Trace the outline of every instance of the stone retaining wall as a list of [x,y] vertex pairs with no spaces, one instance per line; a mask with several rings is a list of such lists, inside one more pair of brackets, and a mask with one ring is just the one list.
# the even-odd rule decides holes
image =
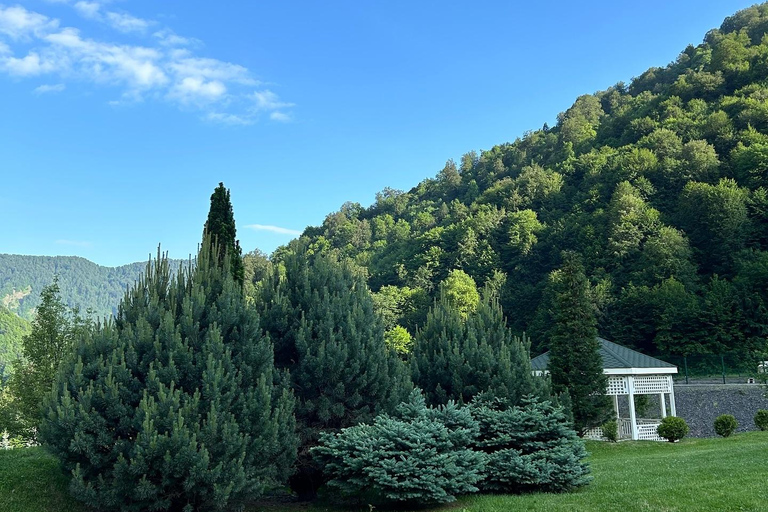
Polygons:
[[677,415],[685,419],[691,430],[689,435],[693,437],[712,437],[716,436],[713,425],[715,418],[722,414],[731,414],[735,416],[738,422],[738,432],[756,430],[754,423],[754,416],[758,409],[768,409],[768,399],[765,395],[768,391],[764,386],[744,384],[693,384],[687,385],[675,384],[674,388],[675,394]]

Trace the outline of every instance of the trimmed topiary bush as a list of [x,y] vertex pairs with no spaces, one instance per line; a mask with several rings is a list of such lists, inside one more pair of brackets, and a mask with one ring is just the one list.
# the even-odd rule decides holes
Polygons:
[[402,504],[410,506],[422,506],[455,501],[457,495],[478,491],[477,483],[482,479],[486,456],[470,448],[478,433],[478,425],[467,408],[461,409],[453,403],[436,408],[427,407],[423,395],[418,391],[413,391],[408,402],[398,406],[395,416],[381,415],[375,418],[372,424],[363,424],[343,429],[337,433],[323,433],[320,438],[320,445],[311,449],[313,457],[324,469],[324,474],[329,480],[327,485],[344,497],[370,504]]
[[608,440],[612,442],[618,442],[618,424],[616,420],[612,420],[607,422],[602,426],[603,436]]
[[756,426],[759,430],[764,431],[768,430],[768,410],[762,409],[757,411],[754,418],[754,422]]
[[519,406],[509,408],[505,402],[500,400],[487,401],[477,400],[472,403],[471,409],[480,426],[480,434],[476,447],[487,454],[488,458],[484,479],[480,485],[482,490],[492,492],[561,492],[585,485],[591,481],[589,465],[584,461],[587,455],[583,441],[577,435],[562,409],[548,401],[541,401],[530,396],[522,399]]
[[689,432],[689,428],[686,422],[683,418],[674,416],[666,416],[661,422],[657,429],[658,435],[666,439],[670,442],[675,442],[685,437]]
[[714,426],[715,432],[719,435],[723,437],[728,437],[733,434],[737,427],[738,427],[738,423],[734,416],[729,414],[724,414],[717,417],[714,422]]

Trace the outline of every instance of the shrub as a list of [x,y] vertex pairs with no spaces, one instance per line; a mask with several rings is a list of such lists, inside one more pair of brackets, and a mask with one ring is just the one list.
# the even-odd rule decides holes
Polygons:
[[246,307],[242,289],[233,279],[227,262],[222,269],[216,263],[218,253],[207,237],[193,270],[185,269],[172,279],[167,257],[160,257],[121,302],[116,317],[86,332],[75,344],[75,354],[62,365],[41,426],[40,437],[73,476],[70,487],[73,496],[99,511],[146,510],[168,511],[230,510],[286,479],[296,452],[293,400],[281,376],[274,371],[272,345],[262,333],[256,315]]
[[616,420],[612,420],[605,423],[602,427],[604,437],[608,440],[612,442],[618,442],[618,424]]
[[338,491],[342,497],[353,498],[371,504],[403,504],[418,506],[452,502],[456,495],[478,491],[476,484],[482,479],[485,460],[484,454],[472,450],[471,445],[478,433],[478,426],[467,408],[461,409],[453,403],[436,408],[428,408],[420,391],[413,391],[408,402],[399,405],[395,416],[381,415],[375,418],[372,424],[363,424],[343,429],[337,433],[323,433],[320,438],[320,445],[311,449],[314,458],[324,467],[325,476],[329,479],[328,486]]
[[666,439],[670,442],[674,442],[683,438],[689,433],[689,428],[686,422],[683,418],[674,416],[666,416],[661,422],[657,429],[658,435]]
[[764,431],[768,430],[768,410],[762,409],[757,411],[754,418],[754,422],[756,426],[759,430]]
[[714,426],[715,432],[719,435],[723,437],[729,437],[735,431],[738,426],[738,423],[734,416],[729,414],[722,414],[716,418],[714,422]]
[[480,434],[476,447],[488,455],[485,477],[480,486],[484,491],[497,492],[560,492],[585,485],[591,481],[589,465],[583,460],[588,456],[583,442],[577,435],[562,408],[554,405],[548,401],[540,401],[529,396],[522,399],[519,406],[509,408],[503,400],[475,400],[470,407],[480,426]]

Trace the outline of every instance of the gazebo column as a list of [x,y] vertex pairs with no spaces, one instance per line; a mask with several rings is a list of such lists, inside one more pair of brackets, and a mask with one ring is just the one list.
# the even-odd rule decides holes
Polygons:
[[672,377],[671,375],[667,377],[668,379],[670,402],[670,412],[672,416],[676,416],[676,410],[674,392],[674,386]]
[[615,417],[617,420],[620,416],[619,415],[619,408],[618,395],[613,395],[613,404],[615,413]]
[[632,439],[638,441],[639,437],[636,414],[634,400],[634,376],[631,375],[627,377],[628,384],[629,400],[629,407]]
[[659,394],[660,401],[660,405],[661,417],[662,419],[666,417],[666,401],[664,392]]

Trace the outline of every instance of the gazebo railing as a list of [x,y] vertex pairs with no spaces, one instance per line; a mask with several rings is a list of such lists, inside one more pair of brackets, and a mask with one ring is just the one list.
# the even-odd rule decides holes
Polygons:
[[[638,440],[645,440],[664,441],[660,436],[658,436],[657,429],[661,421],[660,419],[637,419],[638,433]],[[617,422],[619,439],[632,439],[632,427],[631,420],[627,418],[618,418]]]

